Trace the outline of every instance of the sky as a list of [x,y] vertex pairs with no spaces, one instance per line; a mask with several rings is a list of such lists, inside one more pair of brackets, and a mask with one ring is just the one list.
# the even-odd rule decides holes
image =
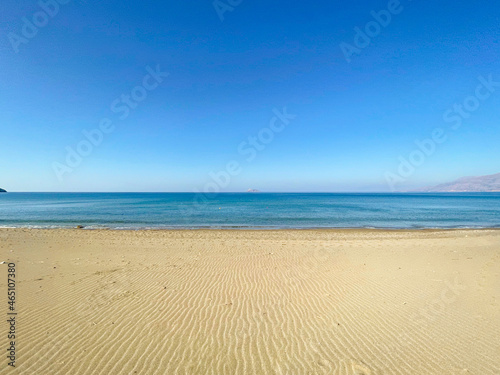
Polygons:
[[163,1],[119,1],[53,0],[31,1],[3,0],[0,5],[0,186],[10,191],[187,191],[245,191],[251,187],[262,191],[325,192],[406,190],[446,182],[465,176],[500,173],[500,123],[500,6],[499,2],[439,1],[323,1],[305,2],[245,0]]

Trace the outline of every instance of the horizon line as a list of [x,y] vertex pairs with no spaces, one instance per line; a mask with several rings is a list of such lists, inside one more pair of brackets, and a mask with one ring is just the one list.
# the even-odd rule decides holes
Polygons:
[[207,195],[230,194],[247,194],[252,195],[257,194],[389,194],[412,193],[424,194],[431,193],[499,193],[500,191],[429,191],[404,190],[400,191],[262,191],[256,192],[238,191],[216,192],[218,193],[207,192],[209,193],[201,192],[177,191],[169,192],[171,191],[6,191],[6,193],[48,193],[52,194],[57,193],[72,193],[70,194],[87,193],[120,194],[196,194]]

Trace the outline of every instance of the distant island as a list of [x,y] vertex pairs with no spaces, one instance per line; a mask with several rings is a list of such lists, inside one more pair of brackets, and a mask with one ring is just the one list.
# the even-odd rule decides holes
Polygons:
[[0,188],[0,193],[5,193],[8,192],[4,189]]
[[249,193],[259,193],[260,191],[256,189],[251,189],[251,188],[246,191]]
[[441,184],[436,186],[419,189],[420,192],[500,192],[500,173],[491,175],[467,177],[460,178],[452,182]]

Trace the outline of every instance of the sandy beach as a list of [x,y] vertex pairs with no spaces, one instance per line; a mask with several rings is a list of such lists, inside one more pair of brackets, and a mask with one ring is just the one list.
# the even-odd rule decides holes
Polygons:
[[[2,229],[0,234],[1,261],[15,262],[17,283],[16,368],[9,368],[4,354],[0,368],[2,374],[369,374],[500,374],[500,230],[409,231],[345,230],[221,231],[217,230],[147,231]],[[3,297],[4,318],[7,311],[7,263],[0,266],[0,293]],[[3,318],[0,329],[3,351],[8,348],[8,325]]]

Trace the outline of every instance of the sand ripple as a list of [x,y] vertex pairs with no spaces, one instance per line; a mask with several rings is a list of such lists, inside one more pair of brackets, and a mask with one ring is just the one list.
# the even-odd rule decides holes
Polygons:
[[[500,374],[500,308],[499,303],[500,231],[425,231],[421,232],[339,231],[95,231],[0,229],[0,250],[19,263],[19,366],[13,371],[1,364],[0,373],[17,374],[293,374],[482,374]],[[0,337],[6,337],[3,324]],[[6,287],[2,276],[1,291]]]

